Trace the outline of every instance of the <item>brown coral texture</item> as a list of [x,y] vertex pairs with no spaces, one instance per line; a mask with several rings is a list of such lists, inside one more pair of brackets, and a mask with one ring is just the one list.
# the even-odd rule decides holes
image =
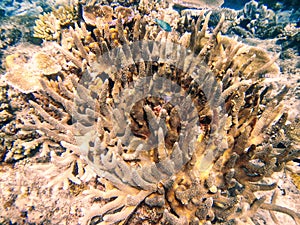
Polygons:
[[[48,181],[46,188],[56,190],[62,188],[72,190],[76,187],[81,198],[91,202],[92,208],[82,210],[79,224],[130,224],[134,215],[140,207],[160,209],[161,213],[155,224],[247,224],[259,209],[269,210],[275,221],[274,210],[291,216],[296,223],[300,224],[299,214],[290,209],[277,205],[275,201],[267,202],[265,198],[256,196],[257,191],[272,191],[277,185],[268,179],[274,173],[286,168],[287,163],[299,155],[299,151],[292,142],[284,148],[277,147],[283,135],[272,138],[273,134],[283,129],[286,123],[287,115],[283,99],[289,88],[273,89],[272,82],[267,80],[279,75],[279,68],[275,62],[278,56],[270,56],[265,50],[246,45],[219,33],[225,20],[223,15],[218,24],[211,32],[207,31],[210,12],[200,14],[193,20],[181,15],[163,2],[142,1],[109,6],[96,3],[82,3],[73,9],[82,10],[76,17],[72,7],[41,16],[36,28],[36,35],[46,39],[44,47],[31,58],[23,61],[16,66],[12,61],[18,59],[18,54],[7,59],[10,63],[5,78],[8,83],[27,97],[29,104],[17,113],[19,130],[38,133],[33,140],[24,140],[22,147],[30,150],[39,149],[41,157],[48,157],[30,168]],[[90,185],[94,178],[99,185]],[[197,1],[179,1],[187,4]]]

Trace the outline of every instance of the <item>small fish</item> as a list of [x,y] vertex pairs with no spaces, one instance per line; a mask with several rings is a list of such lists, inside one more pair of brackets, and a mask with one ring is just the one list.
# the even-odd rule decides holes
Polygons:
[[169,23],[165,22],[166,21],[160,20],[155,18],[155,22],[164,30],[167,32],[171,32],[172,30],[172,29]]

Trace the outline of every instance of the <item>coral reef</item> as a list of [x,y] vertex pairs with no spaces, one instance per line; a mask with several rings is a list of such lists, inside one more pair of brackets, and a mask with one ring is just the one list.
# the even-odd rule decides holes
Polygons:
[[23,143],[24,144],[33,140],[38,137],[37,131],[26,131],[18,129],[19,120],[20,116],[26,117],[29,112],[28,107],[28,101],[27,103],[28,96],[24,96],[20,92],[9,87],[9,85],[4,81],[2,75],[1,79],[0,116],[0,139],[1,143],[0,152],[1,162],[14,162],[21,159],[31,155],[35,150],[36,146],[31,146],[31,148],[24,149]]
[[92,203],[86,201],[82,201],[82,197],[80,197],[81,191],[77,191],[72,185],[67,191],[62,189],[55,191],[49,189],[41,188],[47,186],[48,180],[46,179],[40,179],[40,176],[32,173],[32,169],[24,163],[15,164],[13,168],[8,166],[0,171],[1,202],[0,209],[1,214],[0,219],[1,224],[58,224],[78,224],[78,219],[81,215],[80,210],[83,208],[91,208]]
[[261,39],[274,38],[279,38],[283,37],[288,38],[292,37],[298,33],[299,33],[299,26],[297,16],[293,18],[293,15],[299,15],[299,10],[294,12],[277,10],[277,11],[268,8],[264,5],[252,0],[245,4],[244,8],[240,11],[236,21],[234,19],[232,26],[228,31],[229,32],[235,33],[243,37],[257,37]]
[[53,1],[40,1],[36,0],[30,1],[27,0],[21,1],[4,0],[0,2],[0,57],[1,61],[0,68],[1,75],[4,70],[4,66],[2,63],[7,54],[11,54],[13,50],[13,47],[21,43],[25,43],[40,44],[41,40],[33,37],[33,28],[35,24],[35,21],[42,12],[50,11]]
[[41,41],[37,39],[32,37],[31,30],[30,30],[34,25],[34,21],[37,17],[33,16],[29,16],[25,15],[27,16],[17,16],[9,18],[0,19],[0,57],[1,61],[0,66],[0,70],[1,74],[2,74],[4,70],[3,59],[10,50],[13,47],[23,42],[38,43],[42,42]]
[[[279,56],[270,54],[261,48],[250,46],[220,34],[227,17],[223,14],[212,31],[207,30],[211,12],[197,16],[196,21],[175,11],[164,2],[149,1],[105,5],[93,1],[78,4],[83,12],[67,21],[67,27],[62,24],[61,18],[69,18],[66,8],[60,8],[64,15],[57,15],[55,11],[41,17],[35,29],[46,42],[32,54],[15,54],[6,57],[6,73],[3,78],[1,97],[12,91],[21,97],[1,101],[1,120],[17,129],[14,134],[21,133],[36,135],[22,139],[20,152],[12,149],[1,149],[2,159],[6,162],[18,159],[14,153],[35,155],[29,159],[17,162],[14,168],[23,167],[25,176],[32,173],[32,181],[22,181],[17,173],[16,178],[6,177],[4,170],[1,178],[9,183],[1,182],[2,198],[7,200],[1,206],[2,222],[13,222],[53,224],[68,220],[70,216],[79,217],[79,224],[140,224],[143,219],[134,216],[144,211],[145,220],[152,220],[157,224],[223,224],[254,223],[255,214],[260,210],[269,211],[273,220],[277,220],[274,211],[289,215],[296,223],[300,223],[300,214],[282,206],[257,192],[271,193],[277,186],[274,174],[285,169],[295,174],[291,161],[299,156],[298,123],[289,119],[285,105],[285,96],[288,92],[288,86],[278,87],[272,82],[280,75],[279,67],[275,62]],[[17,100],[22,102],[13,114],[4,114],[8,106]],[[17,182],[24,187],[15,191],[15,196],[11,195],[10,184]],[[50,194],[54,200],[44,204],[36,200]],[[60,196],[67,201],[57,212],[54,202],[61,201]],[[23,213],[13,215],[14,210]],[[42,217],[40,212],[49,212]],[[14,173],[12,169],[7,169],[9,173]],[[5,135],[3,142],[9,140]]]
[[283,33],[284,28],[289,25],[290,21],[283,21],[279,18],[284,14],[282,13],[278,13],[276,14],[273,10],[269,9],[264,4],[259,4],[255,1],[251,1],[246,3],[243,9],[238,17],[237,21],[234,22],[233,31],[236,32],[245,37],[257,37],[265,39],[266,38],[273,38],[278,36]]
[[[6,57],[5,63],[7,74],[3,77],[9,85],[11,84],[20,91],[24,93],[30,93],[34,91],[40,90],[42,87],[39,80],[42,76],[48,76],[59,73],[61,71],[61,67],[57,57],[55,59],[49,55],[51,52],[50,48],[53,47],[51,44],[47,47],[44,47],[45,51],[40,51],[34,54],[31,58],[27,58],[23,55],[19,53],[13,54]],[[24,63],[26,63],[26,71],[23,67]]]
[[60,39],[61,31],[62,27],[67,26],[74,25],[77,15],[77,10],[72,6],[60,6],[59,8],[49,13],[45,13],[45,14],[39,16],[39,20],[36,20],[36,25],[34,29],[34,37],[41,38],[47,40],[58,40]]
[[[224,34],[233,35],[237,35],[242,38],[254,38],[264,39],[277,38],[281,45],[282,43],[285,51],[286,46],[291,46],[294,48],[298,48],[296,42],[299,35],[299,10],[287,11],[269,9],[266,5],[260,4],[256,1],[252,0],[245,4],[243,8],[239,10],[235,10],[228,8],[217,8],[212,10],[211,20],[209,26],[215,26],[218,22],[221,15],[224,14],[226,19],[221,31]],[[195,19],[204,14],[206,15],[210,10],[204,9],[184,9],[180,11],[189,18],[187,19]]]

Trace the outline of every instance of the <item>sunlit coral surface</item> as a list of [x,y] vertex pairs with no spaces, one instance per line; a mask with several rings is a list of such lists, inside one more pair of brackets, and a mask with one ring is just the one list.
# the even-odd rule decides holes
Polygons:
[[[24,51],[6,57],[6,73],[2,78],[1,90],[2,104],[7,113],[1,113],[2,135],[4,145],[1,149],[2,164],[1,171],[1,214],[3,223],[30,224],[240,224],[255,224],[257,212],[261,210],[269,211],[273,222],[278,222],[275,212],[280,212],[292,218],[295,223],[300,224],[300,217],[296,206],[293,210],[276,203],[276,174],[283,170],[288,171],[298,180],[292,161],[299,156],[299,121],[292,121],[289,116],[285,96],[290,90],[287,86],[274,85],[274,81],[281,75],[276,61],[279,56],[271,54],[260,48],[247,45],[220,33],[226,20],[223,14],[213,30],[208,29],[211,13],[208,8],[192,16],[183,15],[172,8],[172,4],[161,1],[127,1],[111,4],[94,1],[87,1],[60,8],[41,16],[36,22],[35,36],[45,39],[42,47],[37,48],[28,54]],[[23,179],[22,175],[32,178],[28,181]],[[54,200],[43,203],[43,198]],[[192,4],[194,1],[179,1]],[[60,197],[67,200],[64,205]],[[273,193],[271,201],[267,196]],[[9,189],[15,184],[15,190]]]

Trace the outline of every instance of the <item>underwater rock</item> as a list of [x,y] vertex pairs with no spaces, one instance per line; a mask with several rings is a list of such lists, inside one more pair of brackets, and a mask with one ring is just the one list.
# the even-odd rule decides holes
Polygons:
[[[96,8],[91,2],[79,6],[88,12],[80,14],[73,26],[59,26],[59,35],[40,48],[19,57],[17,53],[6,58],[7,73],[4,78],[9,87],[18,89],[20,95],[26,98],[27,105],[18,112],[18,130],[24,132],[38,132],[38,137],[21,144],[26,147],[35,146],[39,151],[34,156],[39,163],[24,165],[35,176],[34,181],[42,180],[47,182],[40,189],[51,191],[52,197],[59,199],[59,191],[65,190],[78,193],[76,200],[81,199],[82,209],[79,224],[113,224],[127,222],[133,214],[147,208],[144,204],[162,210],[154,216],[156,223],[175,224],[245,223],[254,217],[258,209],[282,212],[293,217],[295,221],[299,220],[299,214],[256,195],[258,191],[272,192],[277,186],[269,177],[285,168],[290,161],[299,156],[299,149],[293,145],[295,139],[289,138],[286,148],[277,148],[278,143],[286,139],[285,129],[287,121],[284,97],[288,91],[287,87],[272,86],[272,78],[277,78],[280,71],[275,61],[279,58],[260,48],[247,45],[220,34],[226,17],[222,15],[213,31],[208,29],[211,12],[194,20],[189,20],[163,3],[145,4],[149,1],[141,1],[139,5],[127,2],[128,11],[114,4],[104,7],[113,14],[107,22],[98,10],[103,8],[102,4],[96,2]],[[34,215],[34,207],[43,208],[27,190],[16,192],[5,213],[9,217],[16,208],[32,216],[27,218],[36,223],[45,221]],[[40,19],[51,28],[61,23],[60,18],[45,16]],[[165,30],[154,20],[166,22],[172,29]],[[22,79],[31,80],[37,88],[30,88]],[[4,184],[5,196],[14,194]],[[40,31],[48,28],[37,23]],[[294,135],[287,129],[288,136]],[[54,215],[52,223],[58,219]],[[22,216],[15,216],[14,221]]]

